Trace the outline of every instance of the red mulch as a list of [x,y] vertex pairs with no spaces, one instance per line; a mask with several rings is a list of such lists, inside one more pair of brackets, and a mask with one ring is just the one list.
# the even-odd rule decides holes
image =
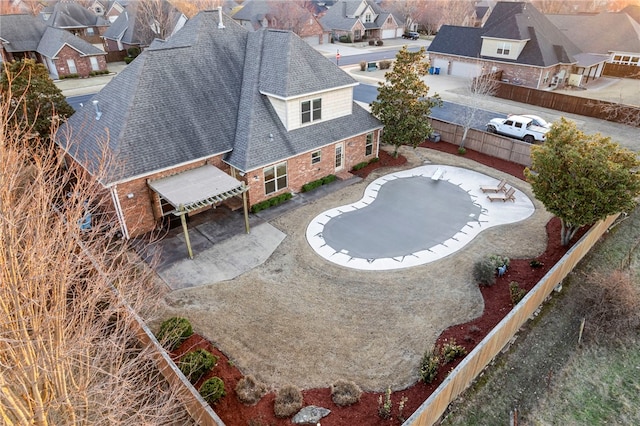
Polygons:
[[[454,340],[470,352],[513,307],[509,290],[509,282],[515,281],[528,292],[540,279],[566,252],[568,247],[560,246],[560,221],[555,217],[547,224],[548,244],[546,251],[537,258],[543,265],[537,268],[530,267],[530,259],[512,259],[507,273],[491,287],[481,287],[485,308],[482,316],[472,321],[451,327],[443,332],[437,341],[437,345]],[[436,381],[429,385],[419,382],[408,389],[392,393],[393,410],[391,419],[383,420],[378,416],[378,393],[363,393],[360,402],[349,407],[338,407],[332,402],[329,388],[304,390],[304,405],[314,405],[331,409],[331,414],[320,421],[323,426],[380,425],[397,425],[402,423],[398,417],[397,407],[402,398],[407,397],[403,415],[406,419],[420,406],[445,378],[447,373],[459,363],[460,359],[440,367]],[[196,384],[196,388],[209,377],[218,376],[225,382],[226,396],[212,408],[228,426],[291,425],[290,419],[276,419],[273,409],[274,393],[269,393],[254,406],[246,406],[240,403],[234,393],[235,386],[242,375],[229,361],[227,357],[200,336],[195,335],[190,338],[173,354],[176,359],[190,349],[204,347],[220,358],[217,366]],[[465,157],[523,179],[523,166],[479,153],[468,149]],[[381,150],[380,160],[352,174],[364,177],[377,168],[402,165],[407,161],[405,157],[394,158]],[[425,143],[421,146],[457,155],[458,146],[447,143]],[[574,238],[573,243],[583,235],[586,229],[582,229]]]

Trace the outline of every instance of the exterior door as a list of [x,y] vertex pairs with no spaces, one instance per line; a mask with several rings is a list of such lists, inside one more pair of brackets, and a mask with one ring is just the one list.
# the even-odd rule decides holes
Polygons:
[[335,147],[335,171],[337,172],[342,170],[344,166],[344,145],[341,141],[341,143],[338,143]]

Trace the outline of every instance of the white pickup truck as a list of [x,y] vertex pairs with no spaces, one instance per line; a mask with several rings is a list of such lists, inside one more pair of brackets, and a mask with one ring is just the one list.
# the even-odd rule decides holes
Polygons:
[[546,133],[550,130],[550,125],[544,120],[539,117],[531,115],[511,115],[506,118],[493,118],[487,125],[487,131],[491,133],[495,133],[523,140],[528,143],[544,142],[546,138]]

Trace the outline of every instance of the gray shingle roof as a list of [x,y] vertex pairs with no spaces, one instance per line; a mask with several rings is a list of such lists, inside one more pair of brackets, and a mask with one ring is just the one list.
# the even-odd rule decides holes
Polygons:
[[584,52],[604,54],[614,51],[640,52],[640,24],[626,13],[601,13],[594,15],[545,15],[549,20]]
[[[347,16],[353,16],[363,0],[338,0],[328,10],[324,16],[319,20],[325,30],[343,30],[350,31],[359,19],[354,17],[350,18]],[[365,0],[366,2],[379,17],[373,22],[363,24],[369,29],[381,28],[391,13],[384,11],[374,0]],[[394,16],[397,23],[402,21]]]
[[[124,10],[105,32],[103,36],[106,39],[117,40],[130,45],[139,45],[144,47],[149,46],[158,35],[151,30],[151,24],[143,24],[142,19],[138,19],[138,15],[142,13],[140,4],[137,2],[128,2]],[[162,0],[162,6],[164,10],[162,13],[170,22],[168,26],[173,29],[176,25],[181,15],[179,11],[166,0]]]
[[8,52],[23,52],[36,51],[46,28],[46,25],[38,19],[28,14],[16,14],[12,15],[0,15],[0,38],[9,42],[3,45]]
[[[225,29],[218,29],[218,12],[200,12],[169,40],[149,47],[95,96],[102,114],[99,121],[95,120],[95,111],[93,105],[85,105],[66,122],[58,133],[60,144],[74,143],[69,148],[69,153],[94,172],[102,141],[108,140],[109,150],[118,166],[105,183],[115,182],[141,176],[217,154],[228,153],[226,161],[241,170],[247,171],[381,126],[379,122],[354,104],[354,115],[286,132],[267,96],[260,93],[259,88],[264,87],[284,95],[297,95],[305,83],[313,90],[329,90],[355,81],[292,33],[270,30],[251,33],[225,15],[223,19]],[[271,70],[286,74],[268,75]],[[274,135],[273,142],[269,143],[268,134]]]
[[[484,26],[476,31],[472,31],[467,27],[445,26],[446,30],[443,35],[442,28],[427,50],[432,52],[464,56],[479,59],[482,45],[481,37],[487,37],[512,40],[527,40],[526,45],[516,61],[500,59],[505,62],[514,62],[520,64],[546,67],[562,63],[575,63],[574,55],[581,53],[580,49],[531,4],[523,2],[498,2],[491,12]],[[492,57],[482,57],[486,59],[496,59]]]
[[105,26],[110,25],[108,21],[96,15],[89,10],[74,2],[70,2],[58,1],[53,7],[51,11],[46,11],[52,14],[46,22],[47,25],[58,28],[81,28],[99,26]]
[[79,52],[84,56],[103,55],[107,53],[65,30],[52,27],[47,27],[37,48],[37,52],[47,57],[52,58],[56,56],[59,51],[63,48],[65,44],[73,48]]

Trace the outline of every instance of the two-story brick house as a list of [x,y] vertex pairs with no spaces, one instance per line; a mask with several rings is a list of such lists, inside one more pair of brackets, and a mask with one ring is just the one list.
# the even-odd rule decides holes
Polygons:
[[251,205],[286,192],[299,192],[304,184],[328,175],[350,170],[355,164],[376,158],[382,124],[353,100],[353,88],[358,82],[290,31],[268,29],[250,32],[220,12],[206,11],[198,14],[167,42],[155,42],[92,99],[98,105],[86,105],[75,113],[59,131],[57,141],[71,157],[91,173],[95,174],[105,142],[108,155],[116,165],[101,181],[110,194],[123,234],[127,237],[139,235],[157,228],[167,217],[196,212],[217,205],[226,198],[243,193]]
[[48,26],[65,30],[94,45],[97,47],[102,45],[101,35],[108,29],[110,22],[101,16],[97,15],[92,11],[75,2],[58,1],[52,5],[45,8],[40,12],[40,16]]
[[354,42],[361,41],[364,39],[390,39],[400,37],[404,31],[404,22],[392,13],[384,10],[373,0],[339,0],[334,3],[320,20],[320,22],[326,30],[332,32],[334,39],[344,35],[349,37]]
[[529,2],[498,2],[481,28],[443,25],[427,50],[432,66],[441,69],[440,73],[469,78],[495,71],[502,71],[503,78],[509,82],[542,89],[564,86],[568,81],[570,73],[579,62],[577,55],[583,52],[546,17]]

